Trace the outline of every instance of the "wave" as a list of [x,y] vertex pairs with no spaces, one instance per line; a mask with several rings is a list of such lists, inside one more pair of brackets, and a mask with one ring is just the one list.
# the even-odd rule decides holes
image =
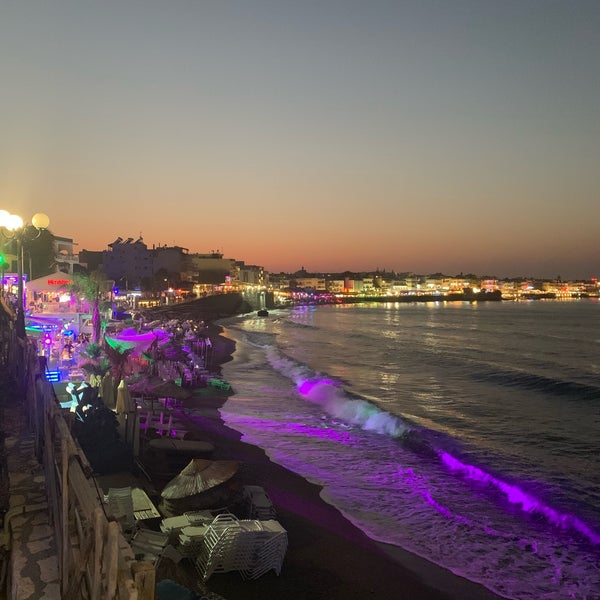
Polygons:
[[325,379],[307,379],[297,384],[297,390],[305,398],[322,406],[330,415],[360,427],[367,431],[371,431],[397,438],[405,434],[409,428],[401,419],[379,409],[368,401],[348,398],[343,388],[331,380]]
[[576,516],[558,511],[519,487],[494,476],[480,468],[463,462],[448,452],[433,447],[428,439],[427,431],[413,426],[401,418],[382,410],[366,400],[350,397],[340,383],[329,378],[320,376],[308,368],[285,356],[274,347],[266,346],[265,351],[269,364],[276,370],[293,381],[299,394],[305,399],[322,407],[330,416],[369,431],[389,436],[398,440],[406,448],[422,456],[439,459],[453,474],[459,474],[465,478],[490,485],[504,494],[509,502],[518,507],[525,513],[540,515],[553,525],[565,530],[572,530],[583,536],[594,545],[600,544],[600,535]]
[[400,418],[380,409],[366,400],[349,397],[344,389],[339,383],[327,378],[321,377],[305,366],[283,355],[273,347],[265,347],[267,359],[273,368],[294,382],[298,393],[306,399],[321,406],[329,415],[366,430],[375,432],[393,437],[400,437],[411,428]]
[[573,530],[587,538],[594,545],[600,544],[600,535],[593,530],[579,518],[571,514],[561,512],[549,506],[533,495],[523,490],[517,485],[511,484],[496,477],[478,467],[465,463],[445,451],[438,451],[439,458],[452,472],[459,473],[468,479],[490,485],[502,492],[510,503],[517,506],[526,513],[541,515],[550,523],[564,530]]
[[285,326],[289,328],[298,328],[302,329],[303,328],[314,329],[317,327],[312,323],[308,322],[304,322],[292,320],[288,320],[284,322]]
[[[350,334],[377,331],[372,320],[358,316],[351,326],[328,319],[313,332],[299,328],[287,331],[288,322],[263,330],[275,334],[271,337],[249,335],[241,326],[238,333],[256,348],[245,397],[230,399],[233,427],[245,433],[247,440],[267,448],[271,458],[323,486],[322,495],[372,538],[401,547],[504,595],[517,598],[597,598],[599,535],[597,480],[592,452],[596,447],[592,429],[581,432],[581,443],[577,443],[577,419],[589,427],[593,404],[587,399],[600,390],[595,364],[577,368],[582,361],[566,361],[554,370],[551,361],[535,351],[510,355],[493,348],[505,348],[510,338],[504,337],[486,353],[460,341],[457,349],[452,332],[427,344],[411,338],[413,329],[405,327],[390,328],[399,338],[365,340],[365,345],[351,344],[346,353],[337,351]],[[571,420],[563,427],[546,427],[547,419],[563,411]],[[510,414],[515,403],[525,423],[512,434]],[[512,321],[490,320],[496,314],[484,315],[492,330],[502,332]],[[420,413],[422,391],[438,412]],[[552,411],[539,420],[539,401],[550,402]],[[246,364],[231,362],[239,377],[246,377]],[[464,409],[465,422],[455,422],[453,408]],[[415,315],[413,322],[434,321],[429,310],[425,316]],[[560,349],[570,356],[577,351],[576,343]],[[363,423],[374,424],[374,430],[384,435],[362,431]],[[397,378],[389,383],[384,379],[395,367]],[[455,393],[466,401],[455,407],[452,403]],[[401,429],[389,424],[399,417]],[[256,407],[246,400],[256,395]],[[389,364],[381,359],[390,350]],[[324,436],[336,443],[322,444]],[[264,416],[264,424],[255,420],[257,415]]]
[[478,373],[473,374],[474,378],[480,381],[484,381],[504,386],[511,386],[534,390],[562,396],[566,395],[575,396],[582,399],[595,399],[600,398],[600,386],[587,384],[568,380],[560,379],[513,370],[505,370],[501,371]]

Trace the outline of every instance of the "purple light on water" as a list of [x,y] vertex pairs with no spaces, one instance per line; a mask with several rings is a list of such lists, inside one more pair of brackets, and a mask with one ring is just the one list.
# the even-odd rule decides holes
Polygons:
[[412,489],[422,497],[431,506],[439,513],[445,517],[456,521],[462,524],[470,525],[473,523],[467,518],[453,513],[450,509],[436,501],[428,490],[427,490],[411,468],[406,469],[398,469],[398,476],[405,480]]
[[522,510],[528,513],[537,513],[542,515],[551,523],[565,530],[572,529],[583,535],[595,545],[600,544],[600,536],[581,520],[574,515],[562,513],[546,505],[540,500],[516,486],[503,481],[477,467],[462,462],[446,452],[438,451],[438,455],[442,461],[451,471],[463,474],[466,478],[492,485],[504,493],[510,503],[521,507]]
[[335,442],[343,445],[350,446],[354,446],[354,438],[351,432],[328,426],[325,424],[321,427],[313,426],[302,423],[290,422],[288,421],[284,422],[255,417],[250,417],[246,416],[242,417],[238,416],[237,422],[244,427],[247,427],[253,430],[272,430],[277,429],[284,435],[289,434]]
[[353,439],[351,434],[345,431],[341,431],[327,427],[320,428],[308,426],[302,424],[292,423],[283,423],[286,432],[310,436],[316,438],[332,441],[345,445],[352,446]]
[[345,392],[341,384],[330,379],[322,378],[320,379],[300,379],[297,383],[297,390],[299,394],[311,402],[320,405],[324,410],[335,418],[354,426],[358,426],[365,430],[372,431],[393,437],[400,437],[407,429],[406,424],[399,418],[379,409],[374,405],[362,399],[349,397]]
[[297,389],[300,394],[304,396],[309,396],[312,391],[316,388],[320,386],[338,386],[330,379],[314,379],[310,380],[305,380],[298,384]]
[[420,491],[421,495],[424,497],[428,504],[432,506],[438,512],[448,518],[456,520],[464,524],[470,525],[471,521],[464,517],[454,514],[451,510],[444,506],[440,504],[432,497],[430,493],[425,491]]

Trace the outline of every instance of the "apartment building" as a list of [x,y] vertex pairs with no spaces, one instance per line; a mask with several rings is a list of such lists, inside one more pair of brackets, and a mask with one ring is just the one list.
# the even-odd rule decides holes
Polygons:
[[80,264],[80,257],[75,251],[76,244],[73,239],[54,235],[53,239],[55,258],[57,269],[66,273],[73,274],[74,272],[74,266]]
[[136,240],[129,238],[125,240],[119,236],[114,242],[108,244],[108,250],[103,251],[103,268],[107,278],[119,282],[126,281],[129,288],[140,285],[142,280],[153,276],[154,271],[153,256],[141,236]]

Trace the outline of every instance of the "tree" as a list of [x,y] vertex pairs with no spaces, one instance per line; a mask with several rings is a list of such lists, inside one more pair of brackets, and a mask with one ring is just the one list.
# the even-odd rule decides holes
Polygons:
[[109,359],[103,352],[102,348],[98,343],[90,342],[81,353],[83,362],[80,363],[80,367],[91,376],[92,375],[101,378],[108,372],[110,371],[111,364]]
[[125,373],[129,358],[132,354],[135,348],[128,348],[120,345],[118,341],[116,339],[110,343],[105,343],[104,350],[111,366],[111,373],[117,384],[124,378]]
[[30,236],[26,235],[23,239],[23,246],[24,254],[29,256],[29,263],[25,259],[24,271],[28,272],[29,278],[31,280],[47,275],[54,271],[55,261],[54,236],[49,230],[40,230],[37,233],[34,227],[29,227],[34,233]]
[[69,287],[70,293],[81,296],[92,304],[92,326],[93,330],[92,341],[97,344],[100,344],[102,326],[101,315],[101,300],[103,296],[110,288],[111,283],[101,271],[94,271],[88,275],[79,273],[73,275],[73,282]]

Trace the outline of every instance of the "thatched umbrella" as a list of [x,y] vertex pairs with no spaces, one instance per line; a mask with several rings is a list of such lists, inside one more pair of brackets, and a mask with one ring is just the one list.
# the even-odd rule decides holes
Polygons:
[[167,484],[161,493],[162,506],[166,513],[179,514],[191,510],[196,510],[209,507],[228,501],[232,493],[232,487],[228,485],[239,470],[240,465],[239,461],[223,460],[214,461],[202,459],[192,459],[184,469],[173,479]]
[[171,398],[177,400],[184,400],[189,398],[193,395],[191,391],[178,385],[173,381],[165,381],[151,388],[149,395],[159,398]]
[[144,397],[152,399],[151,410],[154,411],[154,400],[157,398],[171,398],[177,400],[184,400],[192,397],[192,392],[179,386],[173,381],[166,381],[158,377],[150,376],[129,385],[131,391]]
[[202,493],[227,481],[233,477],[239,469],[240,465],[239,461],[227,460],[220,460],[192,459],[184,469],[173,479],[167,484],[161,493],[161,497],[169,500],[186,498]]
[[143,396],[149,396],[153,395],[152,390],[165,381],[161,377],[145,375],[135,381],[130,380],[129,387],[130,391]]

